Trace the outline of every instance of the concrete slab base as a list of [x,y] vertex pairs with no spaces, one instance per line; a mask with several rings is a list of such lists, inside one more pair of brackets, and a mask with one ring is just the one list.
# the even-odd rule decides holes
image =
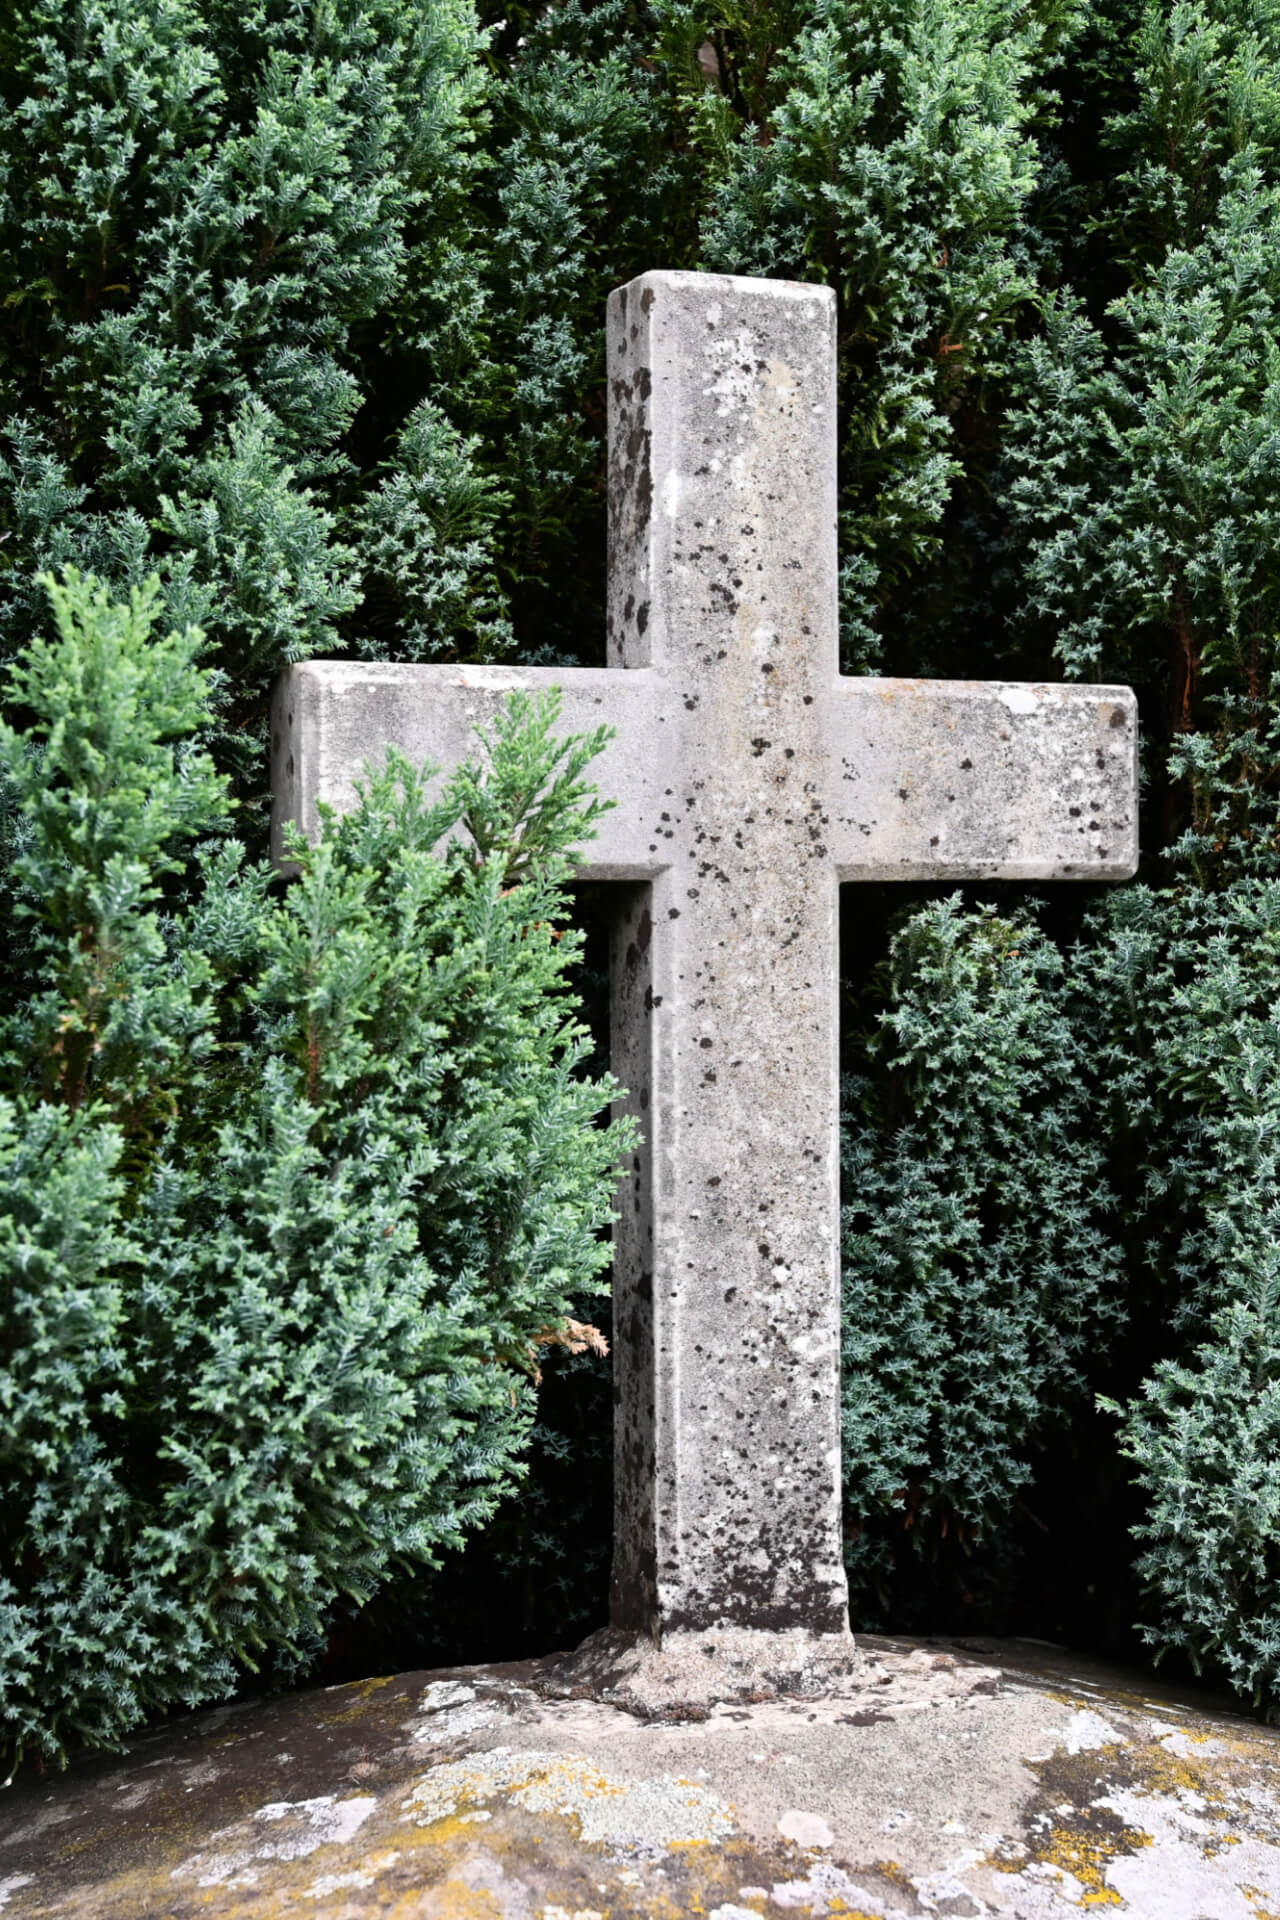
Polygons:
[[644,1717],[599,1699],[546,1697],[557,1686],[555,1661],[400,1676],[193,1715],[140,1738],[126,1757],[79,1764],[64,1776],[18,1781],[0,1800],[0,1908],[5,1920],[263,1920],[285,1914],[330,1920],[674,1920],[687,1914],[722,1920],[800,1913],[897,1920],[926,1913],[1057,1920],[1101,1908],[1147,1920],[1276,1920],[1280,1913],[1280,1735],[1211,1708],[1067,1662],[1028,1673],[1019,1650],[991,1645],[985,1659],[931,1645],[859,1640],[860,1658],[822,1694],[697,1703],[697,1718]]

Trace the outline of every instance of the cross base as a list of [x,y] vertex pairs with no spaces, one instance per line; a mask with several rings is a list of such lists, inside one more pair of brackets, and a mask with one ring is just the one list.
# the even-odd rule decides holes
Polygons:
[[599,1700],[649,1720],[706,1719],[713,1707],[791,1697],[815,1697],[845,1692],[865,1677],[866,1661],[848,1630],[820,1634],[804,1628],[776,1629],[728,1626],[713,1629],[666,1632],[660,1639],[614,1627],[599,1630],[574,1650],[542,1664],[535,1685],[548,1697]]

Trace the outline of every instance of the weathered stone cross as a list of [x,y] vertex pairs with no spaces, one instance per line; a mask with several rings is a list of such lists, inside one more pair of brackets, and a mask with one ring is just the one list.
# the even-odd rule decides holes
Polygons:
[[608,318],[610,497],[609,667],[601,670],[389,666],[311,661],[282,677],[274,714],[276,817],[315,832],[318,801],[346,807],[366,762],[380,763],[388,742],[446,769],[468,754],[473,723],[490,719],[510,688],[562,687],[566,730],[611,721],[618,735],[592,772],[615,807],[581,862],[583,875],[625,883],[613,952],[613,1065],[646,1136],[621,1191],[615,1255],[616,1449],[614,1625],[655,1633],[729,1626],[847,1632],[840,1496],[837,1082],[837,883],[867,879],[1125,878],[1136,866],[1136,711],[1127,688],[842,678],[837,663],[835,298],[817,286],[683,273],[649,273],[612,295]]

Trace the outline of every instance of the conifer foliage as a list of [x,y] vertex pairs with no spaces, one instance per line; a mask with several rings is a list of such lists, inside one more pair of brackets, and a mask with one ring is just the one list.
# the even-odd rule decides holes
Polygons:
[[301,874],[286,890],[231,835],[228,786],[194,736],[208,721],[209,676],[196,663],[199,632],[158,629],[155,583],[120,603],[71,571],[50,590],[57,632],[21,655],[12,695],[27,724],[0,730],[0,765],[17,803],[9,908],[24,931],[28,991],[0,1026],[0,1261],[5,1337],[0,1359],[0,1742],[10,1754],[114,1741],[150,1711],[224,1696],[262,1658],[305,1665],[339,1596],[367,1599],[394,1566],[430,1564],[491,1512],[527,1448],[538,1354],[605,1263],[617,1131],[592,1125],[611,1089],[576,1072],[585,1040],[563,986],[577,942],[563,927],[567,852],[598,812],[580,776],[599,740],[557,741],[554,706],[515,705],[495,727],[485,755],[429,800],[421,771],[398,761],[371,780],[361,807],[296,852]]
[[[573,1078],[555,865],[588,806],[535,714],[495,738],[489,785],[450,788],[486,857],[428,857],[445,815],[401,766],[308,855],[287,897],[263,870],[267,689],[282,663],[311,653],[597,662],[603,645],[603,302],[610,287],[649,267],[821,279],[839,300],[841,627],[847,669],[1131,679],[1144,709],[1146,865],[1138,888],[1039,904],[1013,889],[860,910],[884,935],[852,993],[846,1109],[846,1503],[855,1623],[987,1625],[1033,1535],[1059,1541],[1069,1505],[1108,1560],[1137,1566],[1123,1621],[1280,1708],[1280,1524],[1272,1442],[1280,1352],[1274,1267],[1280,756],[1280,527],[1280,9],[1268,0],[454,0],[35,0],[0,19],[0,657],[22,662],[4,711],[0,895],[12,952],[0,999],[10,1420],[3,1536],[13,1741],[105,1738],[151,1707],[223,1688],[260,1641],[307,1656],[333,1593],[369,1594],[391,1557],[420,1562],[486,1514],[529,1430],[526,1350],[594,1273],[607,1135],[583,1131],[603,1092]],[[599,1563],[537,1491],[504,1534],[523,1586]],[[549,864],[501,881],[520,805],[540,822]],[[67,566],[54,625],[38,575]]]
[[[1000,511],[985,537],[1007,588],[1007,630],[1075,676],[1131,678],[1142,696],[1146,734],[1145,883],[1093,902],[1073,931],[1024,900],[1005,924],[955,905],[925,909],[899,931],[872,1062],[847,1119],[854,1165],[871,1172],[847,1212],[851,1297],[891,1353],[923,1323],[941,1356],[929,1377],[960,1382],[910,1428],[902,1410],[915,1404],[888,1364],[846,1381],[847,1435],[896,1471],[850,1490],[867,1561],[949,1558],[972,1588],[1017,1535],[1012,1509],[1063,1431],[1083,1431],[1092,1390],[1137,1484],[1135,1613],[1148,1644],[1222,1676],[1270,1714],[1280,1713],[1280,1498],[1275,1405],[1280,1359],[1275,1138],[1280,1111],[1276,951],[1280,581],[1274,488],[1280,415],[1280,17],[1272,7],[1146,0],[1092,26],[1084,41],[1100,155],[1066,150],[1045,180],[1040,219],[1075,217],[1041,267],[1043,318],[1012,356],[991,486]],[[953,1447],[957,1408],[996,1426],[998,1445]],[[954,1082],[949,1063],[969,1043],[969,1072],[1000,1089],[989,1101]],[[915,1143],[941,1185],[922,1184],[908,1150]],[[1020,1274],[1012,1317],[1004,1273]]]

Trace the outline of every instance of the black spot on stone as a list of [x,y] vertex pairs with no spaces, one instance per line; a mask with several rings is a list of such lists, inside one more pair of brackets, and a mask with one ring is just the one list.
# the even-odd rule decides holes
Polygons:
[[1124,709],[1117,707],[1112,710],[1109,723],[1113,729],[1125,728],[1126,723],[1126,715]]
[[641,529],[647,527],[652,513],[653,488],[649,454],[649,436],[646,432],[644,461],[636,479],[635,492],[637,521]]
[[672,907],[668,909],[668,916],[669,920],[673,920],[679,917],[679,909]]
[[970,758],[965,758],[960,762],[961,770],[967,771],[972,769],[973,764]]

